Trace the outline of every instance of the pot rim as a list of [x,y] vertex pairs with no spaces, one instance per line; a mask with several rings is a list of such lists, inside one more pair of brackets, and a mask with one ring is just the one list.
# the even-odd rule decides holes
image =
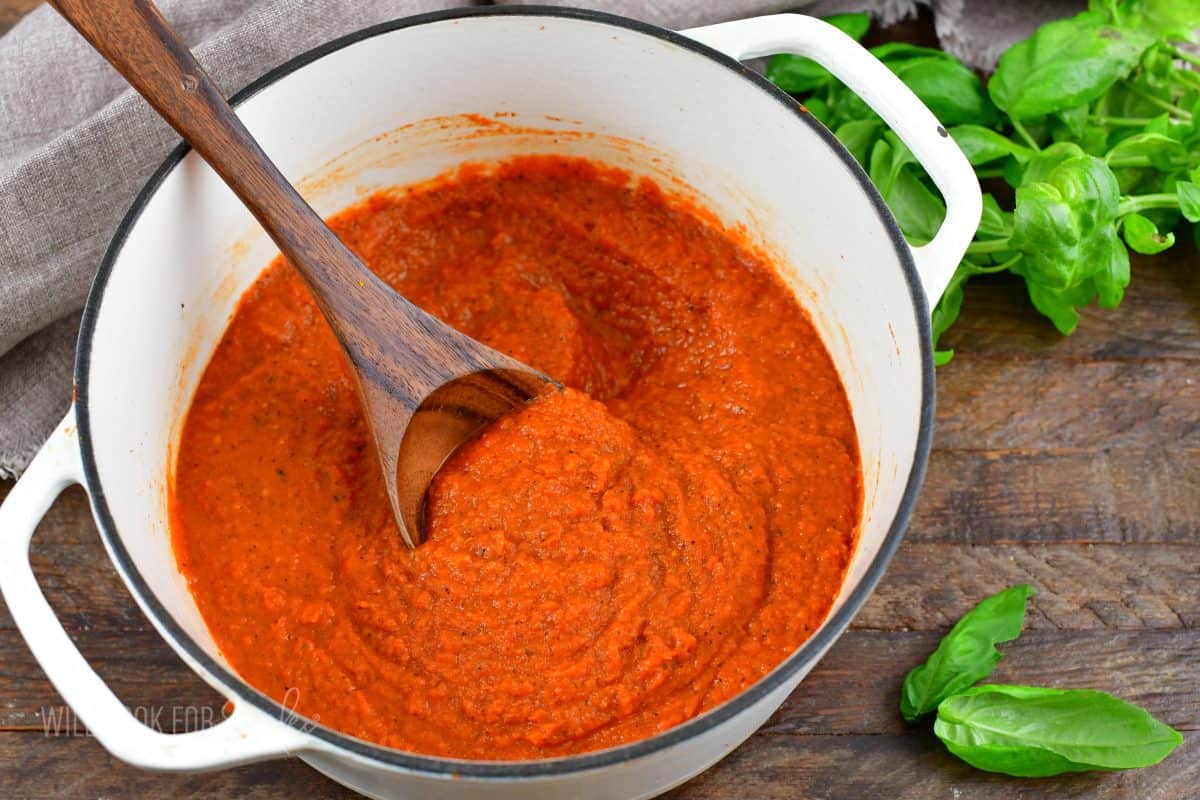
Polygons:
[[598,751],[545,759],[517,761],[479,761],[424,755],[378,745],[326,727],[289,711],[209,655],[190,637],[160,603],[137,568],[119,536],[104,494],[94,450],[88,409],[90,360],[97,321],[108,282],[128,235],[163,182],[192,148],[185,143],[178,146],[150,176],[117,228],[97,271],[82,316],[74,370],[75,404],[84,479],[100,534],[127,586],[172,646],[232,693],[234,702],[246,702],[286,724],[319,739],[326,752],[339,752],[400,769],[437,776],[512,779],[553,777],[608,767],[657,753],[704,733],[748,709],[818,659],[846,629],[884,573],[907,527],[925,471],[931,445],[935,399],[930,310],[910,249],[889,209],[859,164],[830,131],[788,95],[739,62],[684,35],[651,24],[603,12],[565,7],[531,5],[475,7],[441,10],[392,20],[352,32],[283,62],[229,98],[234,107],[310,63],[362,41],[398,30],[448,20],[494,16],[520,16],[570,19],[633,31],[697,53],[739,74],[752,88],[769,94],[815,131],[868,195],[893,244],[910,293],[920,340],[922,398],[918,433],[913,462],[898,509],[874,559],[842,605],[821,628],[775,668],[745,690],[716,707],[655,736]]

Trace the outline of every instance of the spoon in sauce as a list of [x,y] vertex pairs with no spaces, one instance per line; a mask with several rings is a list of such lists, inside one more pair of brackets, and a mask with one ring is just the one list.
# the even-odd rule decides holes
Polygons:
[[556,384],[551,378],[470,338],[416,307],[375,275],[338,238],[267,157],[185,45],[150,0],[49,0],[50,4],[78,30],[212,167],[247,207],[306,282],[351,365],[377,453],[395,520],[406,543],[415,548],[423,538],[425,496],[433,476],[456,448],[492,422]]

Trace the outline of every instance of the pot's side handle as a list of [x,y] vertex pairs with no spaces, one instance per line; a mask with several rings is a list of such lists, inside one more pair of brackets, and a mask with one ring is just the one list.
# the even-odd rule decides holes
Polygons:
[[982,214],[982,196],[977,178],[967,159],[931,112],[896,75],[848,35],[819,19],[795,14],[778,14],[685,30],[681,33],[738,60],[783,53],[807,56],[826,68],[862,98],[898,134],[932,178],[946,202],[947,214],[933,241],[912,251],[931,307],[939,299],[976,232]]
[[0,507],[0,593],[28,646],[60,694],[99,742],[118,758],[142,768],[168,771],[212,769],[281,756],[305,749],[308,736],[248,704],[238,704],[227,720],[205,730],[181,734],[164,734],[142,724],[94,672],[68,636],[38,586],[29,559],[30,542],[37,525],[59,494],[70,485],[83,481],[73,408],[38,452],[33,461]]

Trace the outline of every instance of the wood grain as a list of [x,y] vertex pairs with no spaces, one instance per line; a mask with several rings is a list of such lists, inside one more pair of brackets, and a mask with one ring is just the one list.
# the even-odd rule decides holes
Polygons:
[[0,36],[7,32],[26,14],[41,4],[41,0],[0,0]]
[[[113,632],[103,629],[72,633],[72,638],[93,667],[128,708],[135,710],[140,719],[154,718],[157,727],[166,732],[181,732],[199,721],[218,721],[224,699],[186,668],[154,630],[148,627],[142,630]],[[0,709],[0,730],[17,730],[41,733],[47,730],[70,729],[83,724],[75,722],[54,687],[49,683],[15,630],[0,631],[0,673],[3,677],[3,694]]]
[[[1191,735],[1162,767],[1121,773],[1095,773],[1036,780],[1016,780],[971,769],[948,754],[930,733],[896,736],[817,736],[755,735],[715,768],[706,772],[666,796],[674,800],[713,798],[768,800],[860,800],[871,797],[904,800],[1003,798],[1007,800],[1146,800],[1151,799],[1194,800],[1200,780],[1200,737]],[[61,800],[65,798],[206,798],[344,800],[358,797],[295,760],[270,762],[200,775],[158,775],[134,769],[112,758],[91,738],[0,734],[0,797],[28,800]]]
[[165,798],[237,798],[241,800],[273,800],[277,798],[302,798],[306,800],[338,800],[361,797],[339,786],[295,759],[266,762],[219,772],[188,775],[154,774],[128,766],[109,755],[94,739],[84,736],[44,736],[39,734],[0,734],[0,796],[9,800],[62,800],[66,799]]
[[[1101,800],[1195,800],[1200,797],[1200,496],[1200,396],[1192,369],[1200,358],[1200,257],[1187,241],[1158,258],[1134,257],[1132,285],[1120,310],[1086,310],[1076,335],[1064,339],[1030,308],[1019,280],[1004,278],[972,281],[960,321],[945,338],[959,356],[938,374],[938,428],[928,477],[909,532],[886,577],[846,634],[760,733],[715,767],[672,793],[671,798],[872,800],[1097,798]],[[904,674],[934,646],[941,632],[985,594],[1024,580],[1037,586],[1024,636],[1008,645],[995,680],[1106,689],[1145,706],[1185,732],[1185,743],[1164,765],[1146,770],[1024,781],[976,772],[949,756],[924,726],[907,726],[896,716],[896,692]],[[0,610],[0,798],[347,798],[353,796],[294,759],[185,777],[151,774],[122,765],[86,736],[44,735],[42,708],[62,714],[61,701],[19,639],[6,610]],[[95,668],[130,707],[160,709],[159,727],[178,731],[195,723],[170,717],[174,708],[219,708],[221,699],[182,665],[133,604],[103,553],[81,489],[65,492],[39,529],[33,552],[36,571],[50,601]],[[928,16],[888,32],[888,37],[932,44]],[[0,32],[34,3],[29,0],[0,0]]]
[[950,756],[930,733],[903,736],[819,736],[798,738],[757,735],[724,761],[722,768],[708,771],[669,795],[674,800],[697,800],[701,798],[753,798],[757,800],[861,800],[866,797],[905,800],[1003,798],[1007,800],[1094,800],[1111,797],[1115,800],[1147,800],[1151,798],[1195,800],[1200,780],[1200,737],[1189,737],[1169,761],[1158,768],[1119,773],[1095,773],[1036,780],[1017,780],[974,770]]
[[855,629],[902,631],[933,631],[946,629],[985,595],[1022,582],[1032,583],[1039,593],[1031,600],[1026,621],[1027,631],[1066,630],[1076,631],[1200,629],[1200,548],[1193,543],[1170,545],[1023,545],[963,546],[907,542],[900,548],[885,577],[854,621]]
[[1006,361],[1001,363],[963,358],[938,371],[940,405],[937,415],[937,444],[943,450],[1088,450],[1096,453],[1119,448],[1171,448],[1200,446],[1200,421],[1195,414],[1195,403],[1200,391],[1195,363],[1185,360],[1120,361],[1092,360],[1076,362]]
[[[908,534],[909,541],[971,544],[1028,542],[1093,543],[1154,542],[1193,543],[1200,539],[1200,475],[1200,448],[1179,442],[1148,448],[1083,448],[1035,450],[988,450],[970,451],[937,449],[932,456],[918,507]],[[1097,420],[1106,412],[1090,402],[1082,411]]]
[[1200,271],[1188,267],[1197,260],[1197,254],[1185,231],[1180,233],[1180,243],[1166,258],[1135,258],[1132,280],[1122,305],[1116,310],[1084,309],[1076,334],[1064,338],[1030,305],[1022,279],[1009,275],[975,278],[968,284],[961,316],[941,343],[956,350],[966,360],[998,359],[1045,362],[1094,360],[1115,361],[1158,361],[1167,359],[1200,360]]

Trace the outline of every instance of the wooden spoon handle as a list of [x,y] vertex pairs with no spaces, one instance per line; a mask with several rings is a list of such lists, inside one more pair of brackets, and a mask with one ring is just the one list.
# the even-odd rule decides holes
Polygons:
[[323,307],[336,302],[368,272],[288,182],[253,139],[205,71],[150,0],[49,0],[50,5],[69,21],[196,150],[229,185],[309,283]]

